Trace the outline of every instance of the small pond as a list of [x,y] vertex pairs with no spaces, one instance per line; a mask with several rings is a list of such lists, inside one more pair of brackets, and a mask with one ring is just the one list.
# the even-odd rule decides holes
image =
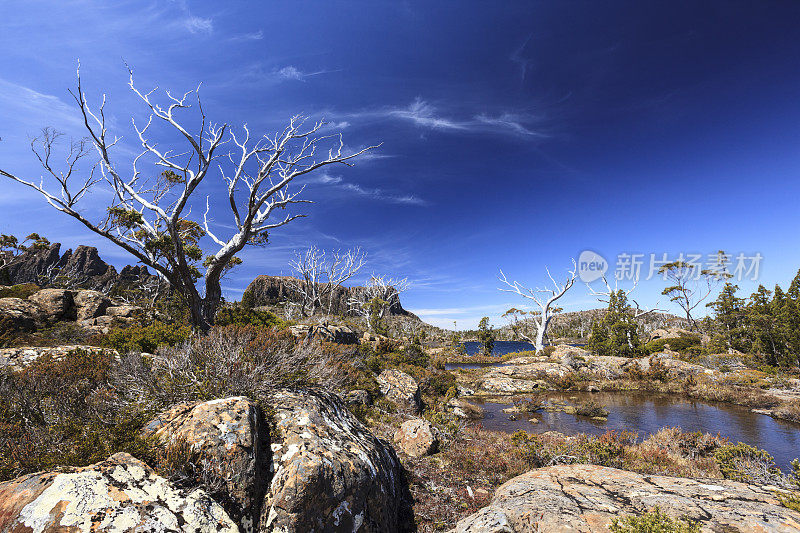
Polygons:
[[[769,416],[753,413],[747,408],[725,403],[708,403],[672,395],[657,395],[641,393],[603,392],[596,393],[571,392],[567,393],[547,393],[546,398],[568,401],[575,404],[593,399],[610,412],[606,421],[559,412],[517,413],[518,420],[509,420],[509,415],[501,410],[510,406],[510,402],[495,401],[475,402],[482,405],[486,418],[480,422],[484,428],[497,431],[511,432],[522,430],[532,433],[556,431],[566,434],[585,433],[599,435],[609,430],[635,430],[642,439],[664,427],[679,427],[688,432],[698,431],[722,435],[734,443],[740,441],[768,451],[775,459],[776,464],[787,472],[792,459],[800,457],[800,425],[774,419]],[[530,418],[538,419],[539,423],[528,422]]]
[[[502,356],[509,353],[530,350],[534,350],[534,345],[528,342],[518,341],[495,341],[493,348],[492,355],[498,357]],[[474,341],[467,341],[463,343],[465,350],[468,355],[477,355],[480,351],[481,343]]]

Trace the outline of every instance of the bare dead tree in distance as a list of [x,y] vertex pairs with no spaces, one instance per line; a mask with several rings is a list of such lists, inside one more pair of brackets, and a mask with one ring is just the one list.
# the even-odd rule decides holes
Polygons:
[[288,286],[297,298],[296,304],[303,316],[313,316],[319,308],[330,314],[336,289],[357,274],[364,264],[367,256],[359,247],[342,252],[337,250],[329,253],[315,246],[311,246],[303,252],[296,252],[294,259],[289,263],[297,277],[289,280]]
[[500,287],[499,290],[506,292],[513,292],[536,303],[539,308],[539,312],[533,315],[532,319],[536,330],[536,335],[534,339],[522,333],[519,334],[534,344],[537,352],[543,349],[548,325],[554,314],[554,305],[575,283],[577,276],[577,267],[574,258],[572,262],[573,268],[568,274],[564,282],[557,282],[546,267],[547,274],[554,288],[529,288],[516,281],[509,281],[501,269],[499,280],[509,288]]
[[[196,89],[177,97],[166,91],[166,105],[154,101],[155,88],[147,92],[140,91],[135,85],[131,69],[128,86],[149,111],[149,120],[142,126],[131,120],[142,151],[127,165],[118,162],[116,147],[122,137],[110,134],[105,112],[106,96],[97,108],[91,107],[83,91],[79,64],[76,90],[70,92],[78,106],[87,135],[86,139],[70,143],[67,156],[61,168],[56,168],[53,150],[61,134],[48,128],[31,143],[32,150],[56,187],[48,191],[43,178],[38,183],[1,168],[1,175],[38,191],[52,207],[76,219],[89,229],[127,251],[141,263],[153,269],[184,297],[189,306],[193,326],[204,332],[210,328],[221,300],[220,277],[240,260],[234,256],[247,245],[266,243],[268,232],[303,216],[299,214],[276,215],[291,205],[310,202],[301,198],[302,188],[290,193],[288,187],[294,180],[324,166],[336,164],[351,165],[350,160],[375,146],[345,155],[341,134],[322,135],[323,121],[307,126],[305,116],[295,115],[283,130],[272,135],[252,136],[246,124],[237,132],[227,124],[209,123]],[[198,187],[209,174],[216,174],[227,186],[227,198],[233,230],[226,236],[216,234],[209,226],[210,203],[207,196],[202,217],[193,215],[190,202]],[[101,183],[109,184],[113,197],[104,220],[94,222],[81,212],[79,202]],[[149,132],[158,125],[163,127],[186,146],[185,151],[160,148]],[[195,100],[199,126],[193,134],[176,116],[192,107],[190,98]],[[199,240],[211,241],[213,250],[204,260]],[[141,169],[148,163],[163,172],[154,178]],[[89,172],[82,171],[83,159],[96,155]],[[332,144],[325,155],[318,156],[318,149],[325,144]],[[204,284],[202,294],[196,284],[201,277]]]

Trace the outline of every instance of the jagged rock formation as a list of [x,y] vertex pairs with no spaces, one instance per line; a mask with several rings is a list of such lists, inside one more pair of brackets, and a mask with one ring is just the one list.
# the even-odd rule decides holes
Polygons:
[[135,283],[144,283],[152,278],[157,279],[155,275],[149,273],[145,266],[126,266],[118,273],[114,267],[101,259],[95,247],[80,245],[73,250],[69,249],[62,255],[60,253],[61,243],[53,243],[46,249],[28,249],[12,261],[3,269],[0,280],[3,284],[12,285],[27,283],[45,284],[57,275],[70,284],[71,288],[86,288],[109,293]]
[[453,533],[519,533],[532,531],[547,532],[575,531],[580,532],[608,532],[613,518],[628,515],[638,515],[657,506],[665,513],[676,518],[684,516],[699,522],[703,531],[749,532],[754,531],[779,533],[799,531],[800,527],[800,513],[782,507],[777,500],[773,487],[761,487],[720,479],[690,479],[665,476],[648,476],[613,468],[590,465],[564,465],[537,469],[514,478],[498,488],[490,505],[457,523]]
[[[246,288],[243,295],[243,301],[247,301],[250,306],[276,306],[288,302],[300,303],[298,295],[291,288],[291,282],[300,282],[294,278],[283,276],[258,275]],[[348,303],[351,299],[356,298],[365,291],[365,287],[343,287],[339,286],[333,290],[330,310],[331,314],[343,316],[356,316],[351,311]],[[388,316],[415,316],[402,307],[398,294],[394,294],[390,302]]]
[[202,490],[196,489],[190,492],[175,487],[142,462],[125,453],[117,453],[105,461],[81,468],[68,469],[58,472],[36,473],[0,483],[0,531],[12,533],[21,532],[42,533],[60,531],[88,532],[93,531],[121,532],[136,531],[209,531],[231,533],[240,531],[220,505]]

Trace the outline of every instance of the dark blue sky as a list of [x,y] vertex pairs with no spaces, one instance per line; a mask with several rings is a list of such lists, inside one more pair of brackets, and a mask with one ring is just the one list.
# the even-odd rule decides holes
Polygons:
[[[618,253],[668,254],[726,252],[764,255],[760,278],[767,286],[790,279],[800,266],[800,251],[796,246],[800,160],[800,2],[391,2],[369,1],[215,2],[193,1],[128,2],[4,0],[0,8],[0,167],[38,178],[39,171],[27,149],[27,137],[46,124],[81,135],[69,94],[78,57],[90,99],[106,91],[115,130],[126,137],[119,155],[121,161],[135,150],[129,118],[145,113],[127,89],[123,58],[134,68],[139,85],[186,91],[201,82],[205,108],[212,119],[265,132],[276,130],[295,112],[326,118],[342,131],[349,149],[380,142],[384,145],[351,168],[335,168],[308,181],[309,217],[275,232],[271,247],[245,252],[246,263],[226,280],[227,295],[235,299],[255,274],[286,272],[291,252],[313,243],[328,249],[361,245],[371,256],[366,270],[408,277],[415,283],[404,299],[406,306],[437,325],[473,326],[482,315],[496,317],[518,300],[498,290],[497,269],[533,286],[546,282],[545,265],[559,273],[584,249],[596,250],[613,264]],[[35,194],[4,181],[0,185],[0,232],[20,234],[37,231],[67,245],[95,244],[112,263],[125,264],[128,258],[44,204]],[[596,301],[581,284],[565,301],[567,309],[594,308]],[[642,302],[654,306],[664,282],[650,279],[635,290]],[[87,202],[85,212],[99,216],[104,199],[102,191]],[[213,196],[222,186],[211,175],[202,192]],[[215,220],[223,232],[227,220],[222,212]],[[754,283],[741,282],[748,295]]]

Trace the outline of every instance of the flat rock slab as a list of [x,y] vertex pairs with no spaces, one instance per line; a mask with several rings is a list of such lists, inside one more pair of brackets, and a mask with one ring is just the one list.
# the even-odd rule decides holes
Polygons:
[[754,486],[727,480],[678,478],[665,476],[649,476],[612,468],[589,465],[566,465],[537,469],[512,479],[498,489],[491,504],[457,523],[455,533],[585,532],[608,532],[613,518],[640,514],[657,506],[665,513],[676,518],[683,516],[699,521],[703,532],[800,532],[800,514],[780,506],[771,487]]
[[56,472],[30,474],[0,484],[0,529],[3,533],[106,532],[193,532],[238,533],[239,529],[222,508],[203,491],[197,488],[191,492],[176,488],[142,462],[125,453],[117,453],[105,461],[85,467]]

